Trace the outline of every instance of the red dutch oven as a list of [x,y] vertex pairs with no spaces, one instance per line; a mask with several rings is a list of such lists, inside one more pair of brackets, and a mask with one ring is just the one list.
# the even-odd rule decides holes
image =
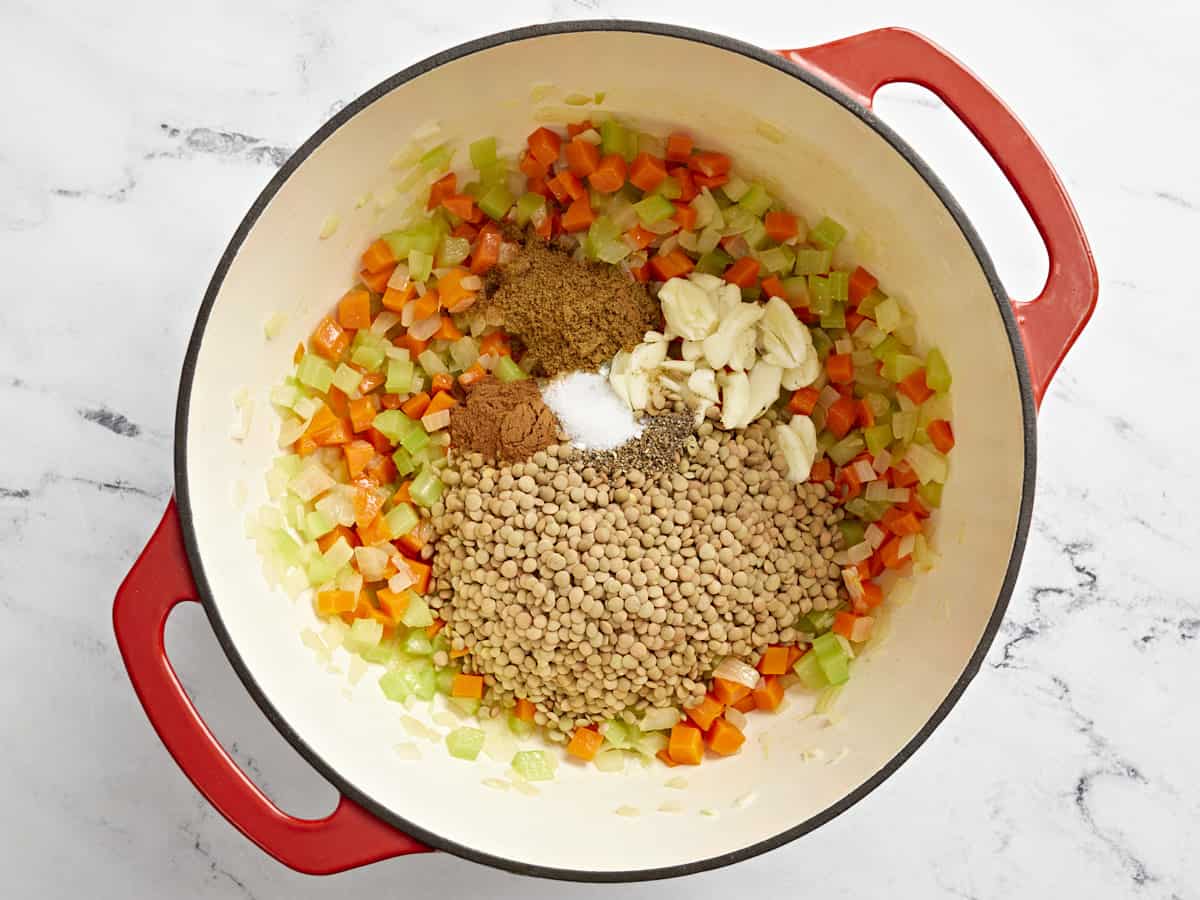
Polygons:
[[[1096,305],[1097,277],[1087,241],[1063,186],[1041,150],[1009,109],[956,59],[916,33],[886,28],[807,49],[772,53],[717,35],[664,25],[600,20],[541,26],[494,35],[436,55],[388,79],[342,109],[288,160],[253,205],[229,243],[204,297],[184,363],[177,410],[175,500],[118,593],[113,611],[117,638],[134,687],[155,729],[183,772],[227,819],[274,858],[305,873],[330,873],[433,847],[525,874],[594,881],[660,878],[696,872],[742,860],[800,837],[856,803],[898,768],[940,723],[977,671],[1002,620],[1023,551],[1033,503],[1036,404]],[[957,446],[937,523],[938,566],[917,578],[911,600],[890,613],[889,638],[863,656],[839,704],[846,716],[836,729],[815,730],[798,708],[755,719],[742,754],[686,772],[687,790],[666,790],[667,771],[657,765],[610,775],[564,764],[537,796],[493,789],[503,763],[463,764],[431,742],[416,763],[392,755],[389,748],[411,738],[369,674],[355,688],[317,662],[297,636],[317,623],[310,607],[269,588],[241,522],[257,500],[276,448],[273,417],[261,411],[243,442],[228,439],[232,395],[244,387],[265,411],[267,390],[290,370],[291,349],[353,278],[358,251],[388,223],[391,156],[432,120],[446,137],[498,136],[502,152],[515,151],[536,122],[581,113],[561,100],[572,91],[605,92],[604,109],[651,132],[685,127],[705,146],[728,152],[810,222],[826,214],[847,225],[854,256],[915,311],[923,343],[941,348],[953,372]],[[939,96],[968,126],[1012,183],[1044,240],[1051,264],[1044,290],[1031,301],[1009,299],[976,232],[937,176],[870,110],[874,93],[892,81],[920,84]],[[326,819],[300,820],[281,811],[244,775],[207,728],[175,677],[162,643],[166,617],[182,601],[199,601],[246,688],[283,735],[343,796]],[[283,337],[264,343],[261,323],[277,311],[288,315]],[[333,238],[315,239],[330,214],[342,216]],[[250,496],[245,507],[230,499],[237,485]],[[612,814],[619,805],[639,809],[639,817]]]

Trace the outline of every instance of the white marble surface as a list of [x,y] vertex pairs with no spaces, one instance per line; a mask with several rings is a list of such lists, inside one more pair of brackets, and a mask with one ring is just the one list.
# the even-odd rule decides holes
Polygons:
[[[795,5],[785,14],[762,2],[647,5],[613,0],[449,4],[270,2],[35,4],[11,0],[1,5],[0,257],[7,286],[0,302],[0,417],[9,438],[0,458],[0,798],[0,859],[7,898],[232,898],[382,896],[545,897],[573,896],[1070,897],[1200,897],[1200,773],[1200,611],[1194,575],[1197,353],[1196,235],[1200,233],[1200,175],[1195,163],[1200,95],[1194,69],[1200,10],[1194,3],[1016,2],[987,6],[942,2]],[[1017,110],[1059,167],[1089,232],[1103,279],[1099,312],[1047,395],[1041,417],[1037,508],[1022,575],[1000,638],[967,696],[915,758],[859,806],[800,842],[732,869],[653,886],[576,887],[516,878],[438,854],[389,862],[327,880],[288,872],[246,842],[202,801],[156,741],[124,675],[109,627],[111,595],[157,521],[171,489],[171,435],[178,368],[201,294],[228,236],[274,168],[330,113],[370,85],[428,53],[497,29],[551,19],[600,16],[659,18],[727,32],[765,46],[804,45],[888,23],[920,29],[964,58]],[[878,107],[944,175],[980,228],[1011,291],[1031,296],[1045,269],[1044,257],[1013,196],[960,127],[920,90],[888,88]],[[215,728],[259,783],[291,811],[312,815],[328,809],[333,795],[263,720],[236,680],[199,612],[191,609],[172,620],[168,643],[186,682]]]

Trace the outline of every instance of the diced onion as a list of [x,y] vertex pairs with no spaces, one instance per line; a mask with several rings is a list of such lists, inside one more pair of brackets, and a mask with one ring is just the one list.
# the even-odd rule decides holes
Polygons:
[[435,314],[424,319],[413,322],[409,329],[409,334],[417,340],[428,340],[436,333],[441,326],[441,319],[440,315]]
[[278,446],[282,448],[289,446],[297,440],[304,432],[307,426],[307,422],[292,416],[285,416],[281,422],[279,435]]
[[886,480],[876,480],[868,483],[865,487],[863,496],[868,501],[873,502],[886,501],[888,496],[889,487]]
[[870,350],[857,350],[852,353],[852,363],[854,367],[858,368],[870,366],[875,362],[875,358]]
[[866,529],[864,533],[864,539],[874,550],[883,544],[886,538],[886,532],[873,522]]
[[465,290],[476,291],[480,290],[483,286],[483,280],[477,275],[467,275],[462,278],[460,282],[460,287]]
[[353,501],[350,485],[338,485],[314,504],[317,510],[338,524],[349,527],[355,523],[355,517]]
[[381,548],[365,546],[355,547],[353,552],[360,573],[364,579],[369,582],[382,580],[383,576],[389,561],[389,554]]
[[661,242],[659,250],[662,255],[666,255],[670,253],[679,246],[679,240],[676,235],[672,235]]
[[901,537],[897,550],[897,554],[899,558],[911,555],[915,546],[916,535],[908,534]]
[[865,539],[864,541],[851,547],[846,552],[847,562],[851,565],[855,565],[870,558],[874,549]]
[[394,312],[386,310],[381,312],[372,323],[369,330],[371,334],[382,337],[389,330],[401,321],[401,316]]
[[406,329],[412,325],[416,315],[416,304],[408,303],[403,308],[400,314],[400,322]]
[[[498,256],[498,264],[504,265],[513,261],[520,254],[520,248],[518,244],[509,242],[502,242]],[[542,216],[544,221],[545,214],[543,210]],[[535,219],[537,218],[535,213]]]
[[848,592],[853,600],[861,600],[865,595],[862,587],[860,574],[857,568],[851,567],[847,567],[842,570],[842,576]]
[[875,621],[874,617],[868,616],[857,617],[851,627],[850,641],[860,643],[869,639]]
[[410,271],[407,263],[400,263],[396,267],[389,279],[387,283],[387,287],[393,289],[402,291],[406,287],[410,280]]
[[498,356],[494,354],[483,354],[478,357],[476,361],[481,367],[487,371],[491,371],[495,366],[498,361]]
[[911,490],[908,488],[890,488],[885,499],[889,502],[896,503],[907,503],[911,498]]
[[716,668],[713,673],[714,677],[741,684],[752,689],[758,686],[760,674],[754,667],[734,657],[726,657]]
[[675,725],[680,719],[680,714],[677,709],[669,707],[662,708],[652,708],[647,711],[639,724],[642,731],[657,731],[669,729]]
[[729,723],[742,731],[746,729],[747,720],[745,714],[738,710],[732,707],[727,707],[724,712],[724,717]]
[[446,409],[422,417],[421,422],[427,432],[433,432],[448,427],[450,420],[450,410]]
[[441,357],[431,349],[426,349],[416,359],[428,375],[442,374],[448,371]]
[[875,455],[873,459],[873,467],[875,471],[880,474],[884,473],[891,465],[892,457],[890,451],[885,448]]
[[849,338],[841,338],[835,341],[835,349],[838,354],[852,354],[854,350],[853,343]]
[[396,565],[397,572],[388,579],[388,589],[394,593],[399,593],[411,586],[414,582],[412,574],[407,565]]
[[817,404],[824,409],[828,409],[841,398],[841,394],[834,388],[827,384],[820,389]]
[[868,482],[874,480],[876,474],[874,469],[870,462],[866,460],[859,460],[853,464],[852,470],[861,482]]

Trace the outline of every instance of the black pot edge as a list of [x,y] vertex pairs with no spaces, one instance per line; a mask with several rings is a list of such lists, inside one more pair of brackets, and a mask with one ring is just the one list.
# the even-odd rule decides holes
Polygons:
[[[375,815],[422,842],[465,859],[528,876],[571,881],[605,883],[657,880],[691,875],[739,862],[782,846],[810,832],[850,808],[890,777],[924,742],[948,714],[978,672],[1000,626],[1013,591],[1030,527],[1036,476],[1036,412],[1025,353],[1008,297],[978,233],[948,189],[911,147],[874,114],[822,79],[776,54],[732,38],[682,26],[626,20],[586,20],[543,24],[504,31],[456,46],[417,63],[374,86],[328,119],[282,166],[252,204],[221,257],[204,296],[187,349],[178,393],[175,435],[176,496],[185,546],[200,598],[220,644],[250,695],[287,741],[335,788]],[[941,200],[973,250],[991,287],[1010,342],[1022,399],[1025,460],[1020,511],[1008,568],[993,612],[976,649],[948,695],[917,734],[873,776],[842,800],[794,827],[756,844],[703,860],[673,866],[625,871],[597,871],[541,866],[485,853],[424,829],[389,810],[351,784],[309,746],[272,705],[239,654],[214,604],[192,524],[186,442],[190,396],[198,355],[208,318],[227,272],[249,232],[275,194],[295,170],[335,130],[381,96],[440,65],[507,43],[550,35],[595,31],[645,33],[693,41],[737,53],[794,76],[842,105],[883,136],[921,176]]]

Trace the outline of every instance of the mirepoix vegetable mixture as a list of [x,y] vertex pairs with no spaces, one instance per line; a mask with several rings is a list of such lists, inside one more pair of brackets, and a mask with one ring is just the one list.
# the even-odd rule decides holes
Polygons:
[[[611,771],[632,754],[674,766],[739,752],[751,712],[777,713],[788,689],[821,693],[825,704],[848,678],[897,577],[934,564],[927,530],[940,504],[953,442],[949,368],[936,348],[920,353],[914,316],[847,249],[846,226],[824,216],[811,225],[718,152],[695,146],[687,132],[647,136],[599,115],[561,130],[539,126],[513,159],[501,156],[494,138],[477,140],[459,166],[449,143],[425,148],[405,183],[427,186],[404,227],[381,234],[364,249],[359,277],[295,350],[295,369],[270,395],[282,418],[279,455],[266,480],[274,505],[262,511],[253,530],[273,576],[298,596],[310,594],[327,642],[362,657],[388,698],[407,705],[444,695],[464,716],[503,722],[519,738],[542,732],[574,758]],[[652,476],[606,471],[594,460],[572,470],[567,447],[542,449],[524,467],[455,446],[450,427],[473,387],[491,378],[504,384],[538,375],[539,354],[486,297],[535,241],[551,243],[584,271],[586,260],[617,267],[661,305],[660,326],[635,345],[617,347],[602,372],[633,417],[681,410],[694,415],[696,432],[678,471],[661,476],[684,505],[719,515],[726,533],[709,548],[695,547],[687,508],[669,520],[629,512],[630,498],[647,497]],[[753,514],[717,486],[692,493],[689,471],[720,482],[739,459],[747,497],[771,480],[765,516],[793,509],[797,528],[831,529],[794,567],[772,549],[765,583],[772,613],[752,607],[762,573],[738,569],[758,526],[733,520]],[[568,647],[584,647],[577,673],[615,665],[611,691],[640,699],[614,714],[591,696],[562,694],[548,674]],[[483,635],[494,635],[519,584],[522,597],[559,590],[546,615],[516,614],[524,644],[483,653]],[[526,558],[488,547],[490,512],[533,536],[562,535],[556,549]],[[619,502],[641,548],[632,560],[595,551],[608,502]],[[430,580],[443,542],[446,574],[480,571],[471,612],[455,606],[454,582]],[[527,781],[552,777],[555,754],[537,745],[512,757],[513,772]],[[451,756],[475,760],[485,743],[477,723],[458,726],[444,738]],[[675,589],[689,578],[677,561],[691,567],[699,593]],[[579,532],[594,505],[601,525]],[[705,643],[698,656],[685,645],[698,634]],[[656,688],[670,674],[671,693]]]

